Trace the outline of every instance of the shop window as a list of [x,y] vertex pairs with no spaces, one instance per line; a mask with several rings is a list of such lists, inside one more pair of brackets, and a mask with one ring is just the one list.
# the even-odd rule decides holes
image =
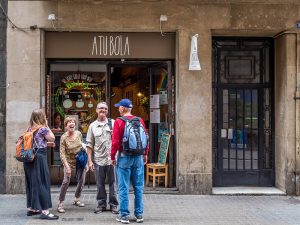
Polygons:
[[57,143],[52,155],[51,160],[51,165],[60,164],[59,151],[59,142],[61,134],[65,131],[63,121],[67,116],[74,117],[77,122],[77,129],[82,132],[84,140],[85,138],[89,124],[97,118],[96,107],[99,102],[106,100],[106,65],[84,64],[54,64],[50,66],[50,75],[49,77],[51,86],[50,91],[51,95],[48,107],[48,111],[50,115],[48,115],[51,128],[55,134]]

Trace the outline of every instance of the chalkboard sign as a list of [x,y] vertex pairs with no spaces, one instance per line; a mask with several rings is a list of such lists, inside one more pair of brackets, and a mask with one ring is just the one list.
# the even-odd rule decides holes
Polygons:
[[168,151],[169,143],[170,139],[170,135],[166,133],[162,133],[161,137],[160,150],[159,149],[158,163],[163,164],[167,163],[166,162],[166,159]]

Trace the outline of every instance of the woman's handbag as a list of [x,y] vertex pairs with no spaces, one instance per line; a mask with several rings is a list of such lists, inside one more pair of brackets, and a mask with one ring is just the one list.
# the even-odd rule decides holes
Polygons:
[[[76,159],[76,168],[75,177],[78,182],[81,178],[83,171],[85,168],[87,164],[88,158],[88,157],[87,153],[82,147],[81,150],[77,153],[75,157]],[[81,171],[80,176],[79,175],[79,171]]]

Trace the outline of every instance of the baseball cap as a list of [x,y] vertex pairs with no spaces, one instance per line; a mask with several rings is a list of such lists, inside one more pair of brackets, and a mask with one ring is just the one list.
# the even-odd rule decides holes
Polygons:
[[122,106],[126,108],[132,108],[133,107],[132,103],[130,99],[121,99],[116,105],[115,103],[115,107],[119,107]]

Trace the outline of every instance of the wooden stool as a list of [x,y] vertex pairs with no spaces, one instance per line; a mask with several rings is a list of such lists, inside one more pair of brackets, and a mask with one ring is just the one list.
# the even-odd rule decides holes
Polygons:
[[154,188],[156,185],[156,176],[158,179],[158,185],[159,183],[159,179],[160,177],[164,177],[164,181],[165,187],[168,187],[168,164],[152,163],[151,164],[147,164],[146,171],[146,185],[150,184],[149,183],[149,177],[152,177],[153,185]]
[[160,177],[164,177],[165,182],[165,187],[168,187],[168,164],[166,164],[166,161],[168,150],[170,138],[170,135],[166,133],[163,133],[161,137],[161,141],[159,153],[158,158],[158,163],[151,163],[146,165],[146,185],[150,184],[149,183],[149,177],[152,177],[153,183],[153,187],[157,186],[156,185],[156,176],[158,180],[158,185]]

